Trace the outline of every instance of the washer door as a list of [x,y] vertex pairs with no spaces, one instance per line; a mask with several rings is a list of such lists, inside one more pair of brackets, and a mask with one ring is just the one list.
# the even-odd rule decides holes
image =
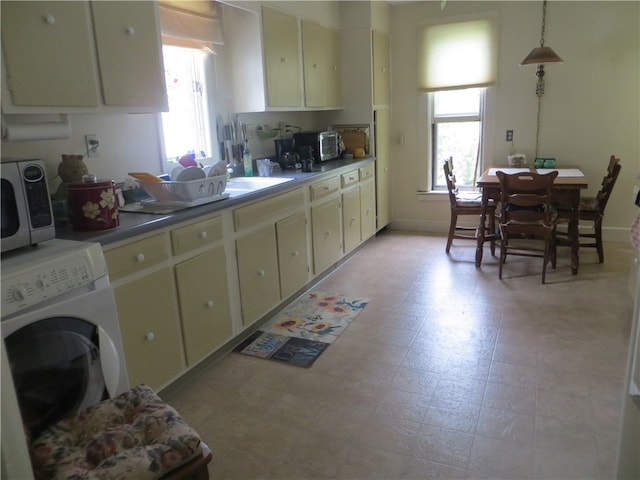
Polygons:
[[91,323],[74,318],[58,317],[37,321],[14,332],[5,339],[5,344],[24,426],[34,438],[44,429],[65,417],[73,414],[108,397],[101,366],[98,329]]

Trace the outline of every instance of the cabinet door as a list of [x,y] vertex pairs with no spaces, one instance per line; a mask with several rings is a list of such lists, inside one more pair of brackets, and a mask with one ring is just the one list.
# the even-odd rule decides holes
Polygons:
[[375,185],[373,181],[368,181],[360,185],[361,229],[361,241],[364,241],[376,233],[376,208]]
[[340,33],[335,31],[330,31],[328,51],[330,52],[328,79],[327,83],[328,87],[326,107],[338,107],[342,106],[342,79],[341,56],[341,44]]
[[[300,107],[302,102],[299,55],[298,18],[267,7],[262,7],[263,41],[267,98],[268,107]],[[245,74],[252,75],[251,71]]]
[[104,104],[117,106],[162,107],[167,105],[163,66],[161,54],[161,44],[155,2],[141,1],[113,2],[99,1],[92,3],[92,8],[97,52],[101,75]]
[[171,269],[167,267],[138,279],[114,288],[128,373],[131,385],[145,383],[156,389],[162,387],[178,375],[183,370],[183,363],[178,312],[175,297],[175,284]]
[[269,225],[236,239],[237,256],[243,323],[248,326],[278,304],[280,300],[280,295],[275,225]]
[[309,271],[307,260],[306,216],[304,212],[300,212],[276,223],[276,230],[278,250],[278,259],[280,278],[280,287],[282,299],[286,299],[293,294],[307,283],[309,276]]
[[380,230],[390,223],[391,219],[390,172],[390,160],[389,137],[390,135],[389,110],[377,110],[374,112],[375,118],[376,165],[376,200],[377,222],[377,229]]
[[2,44],[9,86],[14,106],[84,106],[95,107],[98,103],[96,70],[93,51],[93,42],[91,36],[89,7],[87,2],[52,2],[48,1],[32,2],[5,1],[1,3],[2,25]]
[[373,105],[386,105],[390,103],[390,74],[389,37],[385,34],[373,31],[372,36],[373,62]]
[[349,252],[359,245],[361,241],[361,218],[360,195],[359,189],[356,187],[342,194],[342,205],[344,248],[345,253]]
[[333,264],[341,257],[340,221],[340,200],[336,198],[315,206],[311,207],[312,223],[312,235],[314,266],[314,272],[318,274]]
[[229,305],[225,255],[223,247],[217,247],[194,257],[175,266],[176,277],[186,357],[188,367],[193,365],[211,353],[231,338],[233,332]]
[[308,107],[326,107],[339,106],[341,102],[341,75],[340,68],[339,33],[333,31],[314,23],[302,21],[303,56],[305,104]]

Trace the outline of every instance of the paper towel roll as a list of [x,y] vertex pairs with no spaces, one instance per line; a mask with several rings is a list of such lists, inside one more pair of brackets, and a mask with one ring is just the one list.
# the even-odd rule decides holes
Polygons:
[[58,139],[69,138],[71,131],[71,127],[68,123],[54,122],[46,122],[44,123],[20,124],[2,124],[2,139],[9,141],[49,140]]

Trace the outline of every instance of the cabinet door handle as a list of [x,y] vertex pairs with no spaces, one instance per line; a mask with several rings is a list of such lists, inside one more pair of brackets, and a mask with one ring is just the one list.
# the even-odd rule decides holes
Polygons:
[[214,304],[213,300],[210,300],[206,302],[206,306],[207,308],[211,308],[215,305]]
[[205,231],[203,231],[199,233],[200,238],[202,239],[206,239],[207,237],[207,232]]
[[133,36],[135,34],[135,30],[134,27],[130,26],[125,31],[127,35]]
[[320,66],[316,63],[314,63],[313,66],[313,68],[317,68]]
[[51,25],[55,24],[56,20],[53,14],[47,14],[44,19],[47,24]]
[[284,57],[280,57],[280,61],[282,62],[286,62],[288,60]]
[[145,337],[147,341],[153,341],[155,338],[155,333],[153,332],[148,332]]
[[357,218],[353,217],[350,220],[350,225],[353,225],[355,223],[356,219]]
[[292,254],[292,256],[296,257],[299,256],[299,252],[297,251],[293,251]]
[[257,274],[259,274],[257,275],[261,277],[265,276],[265,271],[263,270],[258,270]]
[[142,261],[143,263],[145,259],[145,255],[142,253],[138,253],[135,258],[136,258],[137,261],[141,263]]
[[332,231],[328,230],[330,231],[326,231],[325,233],[325,237],[330,237],[332,235]]

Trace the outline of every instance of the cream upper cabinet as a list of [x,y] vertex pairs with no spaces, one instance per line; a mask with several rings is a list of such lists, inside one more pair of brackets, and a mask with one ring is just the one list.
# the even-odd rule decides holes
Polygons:
[[388,35],[376,31],[372,31],[372,48],[373,56],[372,60],[373,80],[373,105],[386,105],[390,104],[390,48]]
[[265,77],[268,107],[299,107],[302,103],[300,72],[300,51],[298,29],[298,19],[294,16],[263,6],[262,12],[263,46],[265,70]]
[[[88,2],[28,2],[6,1],[1,3],[1,34],[8,85],[14,105],[23,106],[58,106],[62,105],[94,107],[98,105],[97,73],[94,67],[94,55],[90,9]],[[3,111],[7,103],[3,97]]]
[[309,281],[309,268],[307,258],[307,224],[305,212],[299,212],[276,223],[276,228],[281,296],[284,300],[292,295]]
[[192,366],[214,351],[232,337],[233,331],[230,309],[225,253],[223,246],[218,246],[176,265],[175,270],[178,292],[187,365]]
[[[339,32],[300,18],[300,16],[267,6],[265,1],[255,12],[228,5],[222,5],[225,41],[224,74],[227,90],[224,95],[229,99],[231,109],[236,112],[323,110],[342,108],[342,90],[340,36]],[[287,9],[284,4],[278,7]]]
[[155,2],[140,1],[116,2],[45,2],[2,2],[2,38],[4,70],[3,109],[4,113],[50,113],[107,111],[149,112],[166,110],[168,105],[164,80],[160,35]]
[[305,102],[306,107],[339,107],[342,101],[341,95],[340,44],[339,33],[320,25],[302,20],[302,34]]
[[104,104],[115,106],[152,107],[164,107],[167,103],[162,57],[160,34],[156,14],[154,2],[144,1],[115,2],[95,1],[92,5],[94,28]]

